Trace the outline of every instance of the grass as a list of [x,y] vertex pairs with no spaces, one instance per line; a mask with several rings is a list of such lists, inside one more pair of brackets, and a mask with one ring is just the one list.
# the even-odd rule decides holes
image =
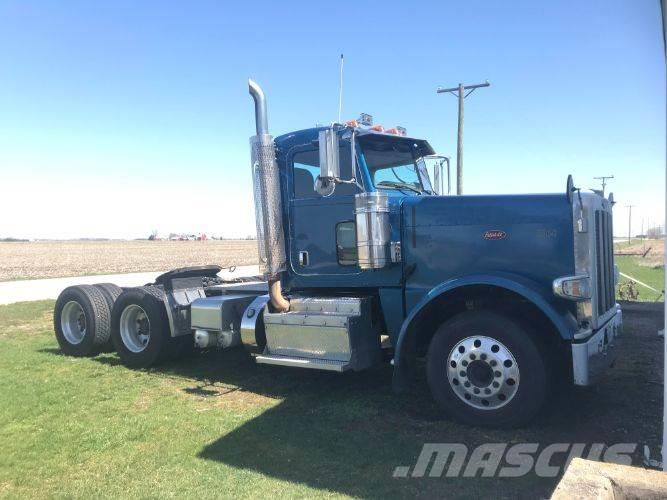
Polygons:
[[631,239],[629,242],[626,238],[622,240],[615,240],[614,243],[614,249],[619,250],[630,247],[642,242],[642,240],[638,239]]
[[[627,241],[617,242],[614,244],[615,252],[632,250],[635,252],[644,252],[644,248],[653,250],[646,258],[636,255],[615,255],[614,259],[616,264],[621,272],[634,278],[648,285],[657,290],[662,291],[665,289],[665,277],[663,253],[664,251],[664,241],[649,240],[645,242],[638,240],[633,240],[629,245]],[[664,302],[664,294],[657,293],[637,283],[636,287],[639,294],[638,301],[654,301],[657,299]],[[629,281],[626,277],[621,276],[619,282],[621,283]],[[619,296],[617,289],[617,297]]]
[[[399,397],[390,391],[390,368],[341,375],[331,373],[255,365],[241,349],[197,354],[193,358],[147,371],[133,371],[121,366],[115,354],[104,354],[94,358],[74,358],[61,355],[52,332],[52,300],[0,307],[0,497],[253,497],[270,495],[280,497],[492,497],[546,497],[552,490],[558,478],[456,478],[392,479],[395,466],[413,465],[424,442],[460,442],[472,447],[485,442],[624,442],[635,438],[636,424],[624,430],[617,419],[633,418],[638,404],[620,393],[611,378],[606,389],[567,395],[567,403],[556,404],[556,410],[525,430],[501,431],[477,429],[443,420],[420,379],[411,393]],[[577,424],[572,426],[572,408],[577,408]],[[637,381],[625,373],[624,377],[636,387]],[[613,400],[601,403],[600,393]]]
[[[626,256],[616,256],[615,261],[621,272],[634,278],[662,292],[665,287],[665,276],[664,267],[653,268],[641,265],[638,261],[638,257]],[[644,301],[650,301],[655,300],[661,295],[638,284],[639,300]],[[624,281],[628,279],[621,276],[619,281]],[[664,294],[660,299],[664,301]]]
[[[152,371],[132,371],[122,367],[113,353],[90,359],[61,356],[52,333],[52,301],[0,306],[0,450],[0,496],[25,497],[173,496],[246,497],[270,494],[280,496],[377,496],[415,493],[415,483],[392,480],[393,467],[414,462],[425,425],[395,411],[397,401],[390,392],[387,373],[383,371],[365,377],[352,375],[345,383],[334,374],[256,366],[240,350],[214,353]],[[435,495],[443,485],[437,481],[422,486]],[[480,495],[490,488],[482,483]]]

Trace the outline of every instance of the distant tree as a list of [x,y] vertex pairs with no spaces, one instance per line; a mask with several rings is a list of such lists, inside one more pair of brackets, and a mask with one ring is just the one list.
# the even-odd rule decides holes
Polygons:
[[660,238],[664,236],[664,231],[662,226],[656,226],[648,228],[647,233],[647,237],[650,239],[656,239]]

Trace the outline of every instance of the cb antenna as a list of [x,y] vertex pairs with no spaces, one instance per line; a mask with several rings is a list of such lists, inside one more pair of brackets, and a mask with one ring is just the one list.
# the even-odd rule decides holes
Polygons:
[[342,108],[343,96],[343,75],[344,57],[341,52],[340,59],[340,66],[339,89],[339,98],[338,119],[338,123],[341,123]]

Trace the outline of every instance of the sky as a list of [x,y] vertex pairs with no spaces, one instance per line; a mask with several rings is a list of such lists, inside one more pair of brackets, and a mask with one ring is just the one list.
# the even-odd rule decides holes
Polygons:
[[244,237],[255,233],[248,139],[254,132],[253,103],[247,92],[247,77],[257,80],[267,93],[269,128],[273,136],[337,119],[339,55],[345,53],[343,120],[370,112],[378,124],[405,126],[411,136],[427,138],[439,153],[456,156],[457,101],[449,94],[436,94],[436,87],[490,81],[492,86],[475,91],[465,102],[464,189],[465,194],[562,192],[570,172],[579,188],[600,187],[594,176],[615,175],[607,188],[615,194],[615,233],[628,234],[628,204],[633,204],[633,234],[644,224],[663,223],[665,188],[665,64],[658,0],[511,1],[310,2],[142,1],[0,1],[0,237],[47,238],[107,237],[114,238],[147,237],[152,230]]

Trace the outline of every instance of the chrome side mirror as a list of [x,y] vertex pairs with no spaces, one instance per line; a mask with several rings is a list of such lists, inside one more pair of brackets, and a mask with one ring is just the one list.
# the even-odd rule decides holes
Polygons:
[[438,163],[434,165],[433,174],[433,180],[434,178],[433,186],[434,192],[438,195],[442,195],[441,188],[441,184],[442,164]]
[[344,140],[350,139],[350,148],[352,171],[351,179],[345,179],[341,178],[339,139],[337,132],[334,128],[320,130],[318,137],[320,168],[320,173],[315,182],[314,188],[316,192],[322,196],[331,196],[335,190],[336,184],[346,184],[355,185],[360,191],[364,190],[363,186],[358,183],[356,177],[356,171],[357,165],[355,143],[355,135],[353,130],[350,136],[343,136]]
[[[436,195],[447,195],[451,194],[450,165],[449,157],[441,155],[430,155],[423,158],[433,164],[433,188]],[[446,179],[447,184],[446,191],[444,184]],[[444,171],[445,167],[447,168],[446,177]]]
[[320,178],[327,179],[336,179],[340,177],[339,140],[338,135],[334,129],[326,129],[319,132],[319,148],[320,170]]

